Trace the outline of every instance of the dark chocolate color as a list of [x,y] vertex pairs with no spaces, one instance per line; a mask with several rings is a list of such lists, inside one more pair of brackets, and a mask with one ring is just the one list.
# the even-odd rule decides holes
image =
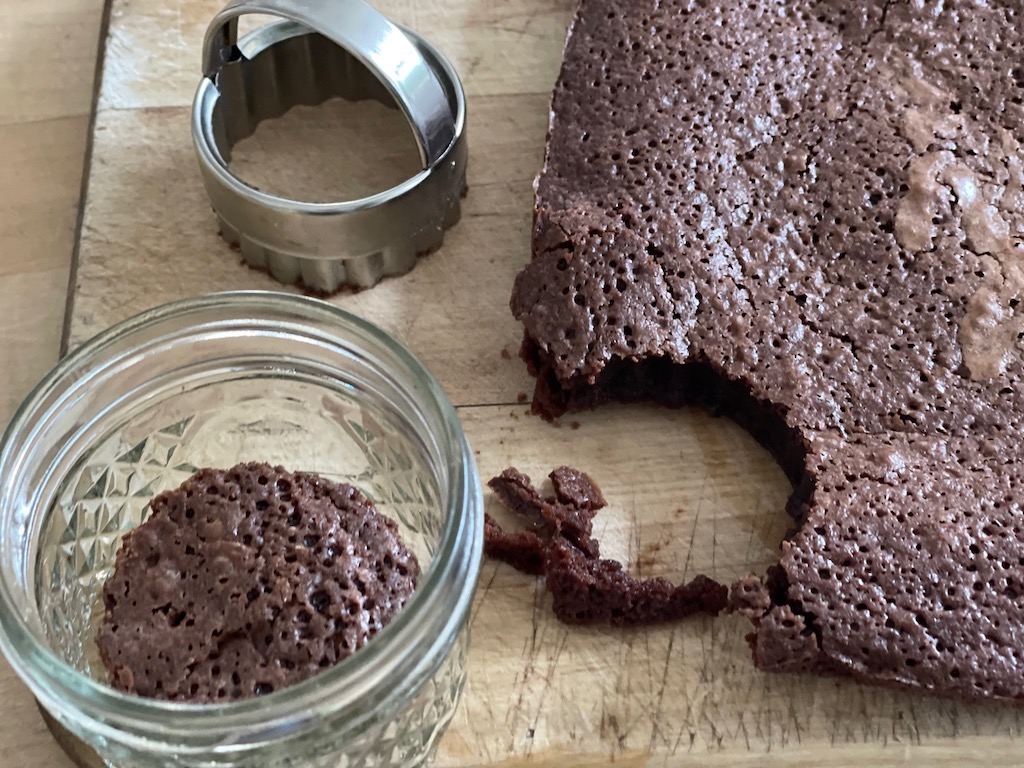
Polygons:
[[627,6],[610,0],[583,0],[572,27],[553,97],[547,153],[537,184],[532,260],[517,278],[510,306],[526,330],[522,353],[537,380],[533,408],[547,417],[613,400],[652,400],[673,406],[698,402],[735,418],[773,451],[797,488],[790,505],[798,527],[785,544],[781,567],[766,583],[743,581],[733,590],[733,605],[756,622],[755,659],[763,669],[845,672],[864,680],[959,696],[1024,698],[1024,645],[1017,596],[1024,593],[1021,425],[1024,421],[1024,272],[1020,268],[1024,227],[1024,9],[1018,1],[911,3],[904,0],[640,0]]
[[532,575],[544,575],[545,554],[551,538],[542,537],[533,531],[506,532],[490,515],[485,515],[484,550],[487,556],[507,563],[521,572]]
[[586,474],[569,467],[558,467],[550,475],[556,494],[554,498],[545,499],[534,488],[529,477],[514,468],[508,468],[487,483],[505,507],[536,523],[542,521],[549,538],[555,535],[564,537],[590,557],[597,557],[599,553],[599,543],[591,537],[593,517],[606,503],[598,487]]
[[553,597],[553,611],[562,622],[581,624],[604,623],[631,626],[678,620],[699,612],[717,614],[726,607],[728,594],[726,587],[703,575],[699,575],[686,584],[677,586],[663,578],[639,580],[629,575],[618,561],[589,557],[562,538],[556,537],[548,550],[545,565],[547,586]]
[[600,558],[599,542],[591,536],[593,517],[606,503],[598,487],[584,472],[564,466],[556,469],[549,475],[555,490],[555,497],[543,498],[527,476],[511,467],[489,481],[489,485],[503,505],[543,528],[543,536],[532,530],[507,533],[489,516],[485,529],[485,553],[529,574],[545,575],[547,588],[552,593],[554,614],[563,622],[578,624],[608,623],[618,625],[637,625],[676,620],[697,612],[717,613],[726,607],[728,589],[703,575],[684,585],[676,586],[664,578],[639,580],[629,575],[618,561]]
[[376,512],[368,499],[352,486],[333,483],[313,474],[288,472],[279,467],[250,462],[225,470],[203,469],[178,488],[153,498],[149,520],[126,535],[117,556],[114,572],[104,587],[105,612],[96,640],[112,684],[120,690],[154,698],[202,703],[244,698],[269,693],[308,678],[354,653],[393,619],[413,593],[420,571],[416,557],[401,541],[395,522]]

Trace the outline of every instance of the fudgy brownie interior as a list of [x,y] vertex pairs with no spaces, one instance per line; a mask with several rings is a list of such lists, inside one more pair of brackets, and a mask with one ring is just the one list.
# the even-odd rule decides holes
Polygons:
[[532,260],[516,280],[510,305],[525,329],[523,355],[537,379],[533,408],[548,417],[615,399],[705,404],[735,418],[773,451],[797,488],[790,506],[798,524],[773,575],[735,585],[734,603],[757,624],[755,658],[762,668],[842,671],[869,680],[961,696],[1024,697],[1018,593],[1024,583],[1020,435],[1024,385],[1024,258],[1024,9],[1016,0],[921,2],[906,0],[642,0],[627,5],[606,0],[583,0],[570,32],[553,97],[545,164],[537,181]]
[[105,614],[95,639],[112,684],[120,690],[154,698],[201,703],[238,699],[270,693],[308,678],[350,656],[390,622],[410,598],[421,571],[417,560],[401,539],[395,522],[377,512],[367,498],[351,485],[334,483],[311,473],[293,473],[261,463],[247,463],[228,470],[202,469],[178,488],[153,498],[149,519],[125,536],[111,576],[104,587]]

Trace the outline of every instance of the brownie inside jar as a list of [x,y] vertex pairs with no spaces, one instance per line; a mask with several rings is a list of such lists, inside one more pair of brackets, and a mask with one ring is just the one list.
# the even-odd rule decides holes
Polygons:
[[95,640],[112,685],[122,691],[163,700],[212,703],[268,694],[307,679],[355,653],[388,624],[410,599],[421,573],[417,558],[402,540],[395,522],[376,511],[369,499],[351,485],[335,483],[312,473],[294,472],[261,463],[245,463],[226,470],[202,469],[177,488],[153,498],[150,518],[125,536],[112,573],[103,590],[105,612]]

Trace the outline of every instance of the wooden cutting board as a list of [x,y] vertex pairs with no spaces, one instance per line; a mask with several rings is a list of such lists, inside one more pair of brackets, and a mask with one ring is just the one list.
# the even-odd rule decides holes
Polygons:
[[[561,462],[580,466],[599,480],[610,502],[595,526],[607,554],[626,561],[634,574],[686,580],[701,572],[726,582],[772,563],[787,523],[783,509],[790,488],[772,459],[735,425],[697,411],[615,406],[548,424],[530,415],[524,401],[533,386],[516,354],[522,331],[507,309],[513,277],[528,259],[533,180],[542,158],[549,101],[574,0],[379,0],[383,12],[425,34],[452,58],[463,77],[469,99],[470,189],[461,220],[440,251],[423,259],[413,272],[364,292],[338,296],[332,301],[379,324],[407,344],[438,376],[458,408],[485,478],[513,463],[539,480]],[[700,618],[670,626],[632,630],[566,627],[554,621],[543,585],[502,565],[486,562],[473,612],[471,668],[466,695],[437,756],[439,766],[762,765],[838,766],[1016,764],[1023,719],[1013,708],[936,701],[835,680],[763,674],[753,669],[744,636],[750,627],[737,617]],[[280,287],[267,276],[248,269],[220,239],[199,177],[189,134],[190,102],[199,77],[201,36],[221,0],[113,0],[67,338],[72,347],[113,323],[161,302],[215,290]],[[407,169],[413,146],[397,114],[374,105],[330,104],[265,124],[236,154],[236,168],[255,184],[284,194],[330,199],[381,187]]]

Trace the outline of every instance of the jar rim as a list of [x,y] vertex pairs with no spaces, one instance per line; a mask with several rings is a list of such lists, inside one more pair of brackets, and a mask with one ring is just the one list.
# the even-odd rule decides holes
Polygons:
[[[425,680],[442,663],[468,614],[482,559],[483,504],[480,482],[473,456],[453,406],[436,378],[407,348],[374,324],[321,300],[276,291],[235,291],[214,293],[164,304],[121,322],[100,333],[61,360],[19,406],[0,440],[0,473],[4,473],[38,438],[34,417],[45,411],[46,395],[88,385],[88,368],[113,346],[163,324],[206,313],[238,310],[237,319],[259,319],[259,314],[287,313],[290,323],[321,320],[346,332],[336,340],[347,347],[376,347],[391,354],[419,386],[420,396],[406,389],[403,393],[439,415],[449,483],[444,521],[437,549],[412,598],[385,629],[356,653],[308,679],[264,696],[223,703],[197,704],[157,700],[124,693],[77,670],[37,638],[17,609],[6,569],[0,569],[0,648],[32,691],[51,712],[87,717],[91,729],[120,741],[137,739],[167,743],[186,734],[190,743],[223,743],[223,733],[231,732],[231,745],[250,745],[308,730],[326,715],[340,717],[349,710],[353,727],[369,716],[363,697],[380,686],[393,689]],[[0,489],[0,540],[6,541],[11,514],[9,482]],[[400,668],[418,680],[394,680]]]

